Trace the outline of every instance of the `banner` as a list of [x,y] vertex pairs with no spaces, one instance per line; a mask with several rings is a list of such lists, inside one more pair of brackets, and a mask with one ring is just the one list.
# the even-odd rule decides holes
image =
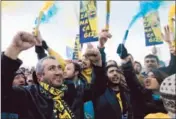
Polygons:
[[71,59],[76,60],[82,59],[81,58],[81,51],[82,47],[79,40],[79,34],[77,34],[75,41],[73,54],[73,58]]
[[176,6],[175,8],[176,5],[174,4],[172,4],[169,9],[169,13],[168,18],[169,22],[169,26],[171,30],[174,34],[174,39],[176,39],[176,33],[175,28],[176,30],[175,24],[176,26],[175,21],[176,23]]
[[80,43],[84,43],[89,42],[98,41],[98,37],[97,22],[96,3],[96,1],[92,0],[88,0],[90,1],[80,1],[80,24],[79,22],[80,26]]
[[143,22],[144,26],[145,39],[146,43],[145,41],[146,45],[146,46],[150,46],[155,45],[163,44],[161,33],[160,21],[158,11],[154,11],[156,12],[151,12],[145,16],[144,17],[144,24]]

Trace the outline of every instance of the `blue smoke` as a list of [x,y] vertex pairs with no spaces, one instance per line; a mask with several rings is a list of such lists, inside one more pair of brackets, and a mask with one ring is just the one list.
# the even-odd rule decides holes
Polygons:
[[162,1],[157,1],[159,0],[155,1],[142,1],[140,2],[140,6],[139,10],[136,15],[132,18],[132,20],[129,25],[128,28],[129,30],[135,22],[139,19],[144,16],[148,13],[152,11],[156,11],[157,10],[162,6],[164,2]]
[[140,1],[140,7],[138,12],[137,13],[132,19],[129,25],[127,30],[126,31],[122,42],[123,42],[124,45],[128,36],[129,30],[136,21],[142,17],[143,17],[149,13],[149,12],[153,11],[157,11],[164,3],[165,2],[161,1],[155,0],[157,1]]
[[[39,22],[44,23],[48,23],[52,17],[56,15],[59,9],[56,5],[57,4],[53,4],[53,6],[49,8],[49,9],[46,13],[45,12],[41,18],[41,21]],[[36,17],[35,23],[36,25],[38,21]]]

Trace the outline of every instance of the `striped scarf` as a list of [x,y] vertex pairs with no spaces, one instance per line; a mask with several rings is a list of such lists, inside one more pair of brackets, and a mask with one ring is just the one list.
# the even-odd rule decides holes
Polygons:
[[55,89],[57,88],[52,87],[47,84],[43,82],[40,82],[40,86],[42,87],[41,92],[47,95],[49,94],[49,98],[50,97],[53,99],[54,103],[54,110],[53,110],[55,118],[58,119],[75,119],[75,115],[73,113],[69,108],[65,101],[63,100],[62,99],[63,95],[64,97],[64,91],[67,90],[67,86],[63,84],[60,89]]

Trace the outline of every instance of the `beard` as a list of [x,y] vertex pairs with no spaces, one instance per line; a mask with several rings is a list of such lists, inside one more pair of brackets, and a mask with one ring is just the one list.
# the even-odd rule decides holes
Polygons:
[[136,75],[137,74],[139,74],[141,73],[137,70],[135,70]]
[[108,81],[108,85],[112,87],[117,86],[121,85],[120,84],[120,82],[116,83],[111,82],[113,81]]

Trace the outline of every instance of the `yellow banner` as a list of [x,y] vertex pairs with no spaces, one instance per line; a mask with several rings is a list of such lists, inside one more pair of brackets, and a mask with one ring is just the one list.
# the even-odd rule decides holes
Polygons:
[[82,54],[81,53],[81,49],[82,49],[79,39],[79,33],[76,37],[75,42],[73,54],[73,58],[71,59],[76,60],[82,59],[81,58]]
[[146,44],[146,46],[156,45],[163,44],[161,33],[160,21],[159,16],[157,10],[156,12],[152,12],[148,14],[144,17],[144,29]]
[[98,41],[98,37],[97,33],[98,35],[97,24],[97,17],[96,8],[97,10],[96,5],[96,1],[92,0],[88,0],[90,1],[80,1],[80,43],[90,42],[97,41]]
[[176,8],[174,3],[173,6],[172,4],[169,10],[169,17],[168,15],[169,19],[169,27],[170,27],[172,32],[175,32],[175,28],[173,27],[175,27],[174,22],[174,18],[176,15],[176,9],[175,11]]

